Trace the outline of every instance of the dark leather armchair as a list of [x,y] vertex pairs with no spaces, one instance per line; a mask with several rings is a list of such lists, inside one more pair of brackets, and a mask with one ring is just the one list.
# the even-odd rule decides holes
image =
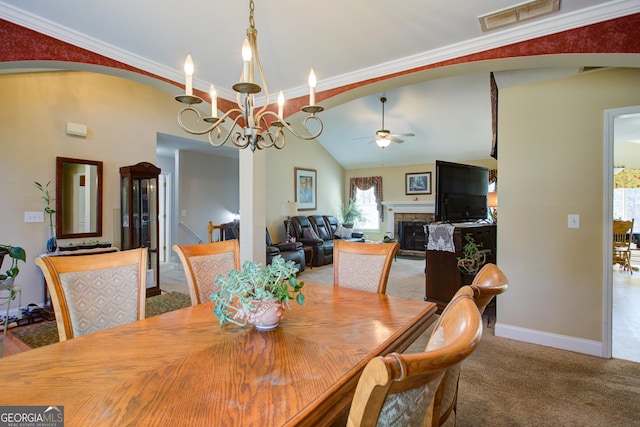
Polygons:
[[329,229],[331,233],[333,239],[339,239],[352,241],[359,242],[364,242],[364,233],[352,231],[351,237],[346,238],[336,237],[335,233],[339,225],[339,221],[333,216],[328,215],[324,215],[323,218],[326,225]]
[[[333,240],[326,241],[319,237],[307,216],[295,216],[291,218],[292,223],[291,228],[292,236],[295,237],[296,241],[301,243],[305,246],[309,246],[313,249],[312,264],[314,266],[320,266],[333,263]],[[317,238],[313,237],[312,235],[318,236]]]
[[292,242],[274,243],[267,228],[266,231],[266,263],[270,264],[273,258],[279,255],[286,260],[290,260],[294,262],[299,272],[305,271],[305,254],[302,248],[303,244],[300,242]]
[[[270,264],[273,258],[279,255],[286,260],[290,260],[294,262],[299,272],[304,271],[306,263],[305,262],[305,254],[302,248],[302,243],[297,242],[291,243],[274,243],[267,228],[266,230],[266,264]],[[238,220],[233,222],[227,223],[221,225],[221,240],[239,239],[239,224]]]

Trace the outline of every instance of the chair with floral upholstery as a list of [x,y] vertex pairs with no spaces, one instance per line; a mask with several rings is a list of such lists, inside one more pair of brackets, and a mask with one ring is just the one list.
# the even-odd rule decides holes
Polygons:
[[[455,425],[457,405],[458,386],[461,364],[457,364],[447,369],[435,395],[432,422],[432,427],[448,425]],[[505,292],[508,287],[508,279],[500,269],[493,263],[486,263],[477,274],[470,286],[473,291],[473,295],[474,301],[481,315],[483,314],[488,304],[497,296]]]
[[480,341],[482,333],[482,323],[480,314],[473,300],[473,290],[466,285],[447,306],[440,317],[429,340],[424,352],[399,354],[395,353],[374,358],[367,364],[358,382],[347,421],[347,426],[359,426],[363,427],[381,425],[416,426],[431,425],[434,395],[446,369],[462,362],[474,351]]
[[238,240],[234,239],[205,244],[183,245],[173,245],[173,249],[178,256],[182,264],[184,270],[191,299],[192,306],[196,305],[209,301],[209,296],[216,290],[215,279],[218,274],[227,274],[232,270],[240,270],[240,253]]
[[50,294],[58,328],[59,340],[64,341],[145,318],[147,260],[147,247],[103,254],[76,256],[44,256],[36,258],[35,262],[42,271]]
[[334,285],[369,291],[385,294],[387,283],[392,261],[399,248],[399,243],[364,243],[341,240],[334,240]]

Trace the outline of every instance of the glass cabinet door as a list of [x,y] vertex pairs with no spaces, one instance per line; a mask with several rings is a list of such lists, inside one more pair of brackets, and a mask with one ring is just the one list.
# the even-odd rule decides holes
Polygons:
[[159,278],[159,238],[158,197],[157,186],[160,169],[149,163],[138,163],[140,164],[120,168],[121,178],[121,212],[122,216],[121,233],[122,250],[146,247],[148,251],[147,296],[160,295]]

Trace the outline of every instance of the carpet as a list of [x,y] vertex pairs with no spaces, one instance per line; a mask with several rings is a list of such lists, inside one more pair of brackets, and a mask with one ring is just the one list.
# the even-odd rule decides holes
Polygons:
[[[457,406],[457,427],[572,426],[640,426],[640,363],[616,359],[606,359],[498,337],[494,336],[492,312],[486,310],[484,318],[483,337],[477,349],[462,365]],[[392,263],[387,290],[387,294],[422,300],[425,291],[424,260],[413,260],[403,256]],[[329,265],[306,270],[299,277],[305,280],[331,284],[333,280],[333,267]],[[431,327],[427,332],[419,337],[407,352],[422,351],[425,347]]]
[[[55,320],[53,321],[46,321],[14,329],[11,333],[12,335],[32,348],[37,348],[58,342],[59,338]],[[190,296],[176,291],[152,297],[146,299],[145,317],[150,317],[167,312],[176,310],[191,305]]]

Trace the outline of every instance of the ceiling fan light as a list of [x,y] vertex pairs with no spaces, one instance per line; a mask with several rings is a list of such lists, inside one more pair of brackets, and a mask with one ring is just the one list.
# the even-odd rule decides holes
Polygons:
[[385,148],[389,146],[391,142],[391,140],[390,139],[380,138],[375,140],[376,144],[381,148]]

